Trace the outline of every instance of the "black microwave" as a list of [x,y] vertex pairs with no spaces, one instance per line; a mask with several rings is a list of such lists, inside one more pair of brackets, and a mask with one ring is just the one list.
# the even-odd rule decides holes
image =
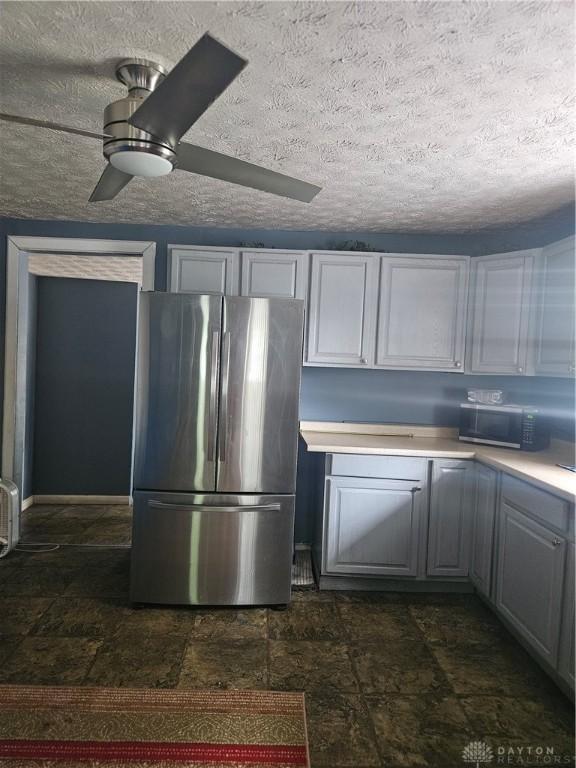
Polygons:
[[549,442],[549,432],[545,423],[544,418],[536,407],[517,405],[489,405],[468,402],[460,405],[460,417],[459,440],[466,442],[477,443],[519,449],[527,451],[536,451],[545,448]]

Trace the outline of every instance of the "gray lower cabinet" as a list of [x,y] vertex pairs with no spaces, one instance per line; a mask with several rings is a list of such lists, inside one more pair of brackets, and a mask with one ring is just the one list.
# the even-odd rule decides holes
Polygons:
[[461,577],[468,577],[469,567],[470,537],[473,509],[473,485],[474,465],[472,461],[449,460],[434,460],[433,464],[430,501],[427,570],[428,576]]
[[497,501],[498,473],[488,467],[478,463],[475,468],[476,476],[476,489],[474,507],[471,561],[470,566],[470,578],[478,591],[488,597],[491,595],[494,535]]
[[325,491],[324,546],[323,574],[416,577],[418,568],[419,534],[426,496],[417,482],[401,480],[380,480],[372,478],[340,477],[327,477]]
[[540,254],[536,249],[511,253],[478,257],[472,259],[472,289],[474,298],[469,333],[469,348],[468,371],[472,373],[483,373],[525,375],[528,361],[532,297],[532,285],[535,259]]
[[374,362],[375,326],[378,283],[378,256],[373,254],[321,252],[312,254],[307,354],[306,360],[307,364],[317,364],[360,367],[372,366]]
[[573,542],[567,545],[567,556],[562,618],[558,667],[558,671],[565,681],[573,688],[575,687],[575,565],[575,546]]
[[463,372],[469,262],[469,256],[415,256],[403,254],[391,254],[382,257],[377,337],[376,366],[384,368],[438,370]]
[[535,649],[542,658],[555,667],[557,663],[566,554],[566,539],[553,532],[511,505],[503,497],[499,510],[498,559],[496,599],[496,607],[525,640]]
[[169,259],[169,277],[168,284],[172,292],[183,292],[208,293],[226,295],[238,295],[238,287],[239,266],[237,250],[232,248],[226,248],[168,245]]
[[303,251],[293,251],[273,249],[268,251],[259,249],[257,250],[242,250],[241,255],[241,287],[240,292],[242,296],[257,297],[272,297],[306,299],[308,280],[308,254]]
[[575,245],[574,236],[547,246],[543,249],[538,271],[538,313],[536,335],[535,373],[539,375],[568,377],[574,376],[576,359],[575,352],[575,262],[574,253]]

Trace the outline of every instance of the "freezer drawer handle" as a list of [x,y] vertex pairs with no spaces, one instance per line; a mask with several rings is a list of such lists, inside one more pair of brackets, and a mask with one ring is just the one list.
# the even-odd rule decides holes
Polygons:
[[207,452],[208,454],[208,461],[215,461],[216,442],[215,435],[216,437],[217,397],[218,361],[219,351],[219,332],[215,330],[212,334],[210,377],[208,440]]
[[148,507],[158,509],[166,509],[194,511],[220,511],[227,512],[250,511],[260,512],[261,511],[280,511],[280,504],[246,505],[227,506],[215,505],[204,505],[169,503],[157,501],[148,501]]
[[220,462],[224,463],[226,459],[226,442],[228,423],[228,401],[229,379],[230,355],[230,331],[225,331],[223,335],[223,348],[222,357],[223,361],[222,382],[222,387],[220,409],[221,414],[220,419],[221,428],[219,431],[219,456]]

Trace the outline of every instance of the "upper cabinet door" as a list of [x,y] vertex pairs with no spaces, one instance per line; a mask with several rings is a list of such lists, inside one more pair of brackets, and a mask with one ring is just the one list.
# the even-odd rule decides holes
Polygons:
[[415,257],[410,255],[392,254],[381,257],[381,274],[376,363],[378,367],[405,369],[424,369],[462,372],[464,367],[464,346],[469,266],[469,256],[448,257],[432,256]]
[[525,375],[527,366],[529,346],[531,296],[535,257],[539,254],[539,250],[532,250],[472,258],[473,280],[473,308],[471,320],[471,348],[468,372]]
[[171,292],[187,292],[207,294],[232,295],[238,295],[239,256],[237,249],[169,245],[169,284]]
[[312,259],[307,358],[307,363],[362,367],[373,366],[374,360],[375,322],[378,281],[378,256],[373,254],[317,252],[312,254]]
[[306,299],[308,279],[308,254],[302,251],[262,250],[242,250],[241,295],[251,297],[273,297]]
[[561,376],[574,376],[575,369],[575,238],[571,237],[543,248],[541,261],[538,271],[538,311],[536,335],[535,372],[540,375]]

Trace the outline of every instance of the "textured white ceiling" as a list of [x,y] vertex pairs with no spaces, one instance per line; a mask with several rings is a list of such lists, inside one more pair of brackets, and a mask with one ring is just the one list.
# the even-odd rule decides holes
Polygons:
[[551,211],[573,199],[574,95],[573,44],[573,6],[571,2],[469,2],[110,2],[2,2],[0,110],[100,130],[105,104],[126,94],[114,77],[114,62],[129,55],[151,58],[171,67],[206,30],[249,60],[249,66],[185,136],[189,141],[318,183],[324,188],[310,206],[178,171],[165,178],[133,181],[115,201],[88,205],[87,199],[104,166],[99,141],[0,122],[0,215],[116,222],[167,223],[202,226],[369,231],[462,231],[519,222]]

